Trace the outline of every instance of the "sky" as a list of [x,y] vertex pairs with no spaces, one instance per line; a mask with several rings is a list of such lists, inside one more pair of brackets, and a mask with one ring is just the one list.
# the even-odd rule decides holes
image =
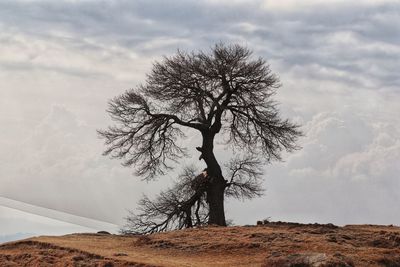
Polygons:
[[[0,5],[0,176],[0,236],[31,234],[57,234],[79,231],[103,230],[96,227],[79,226],[62,221],[70,214],[115,225],[123,225],[128,210],[133,210],[143,194],[153,195],[171,184],[179,168],[156,181],[146,182],[133,175],[133,170],[122,166],[120,161],[101,156],[105,146],[95,132],[112,124],[105,110],[108,100],[143,82],[153,63],[165,56],[172,55],[179,49],[187,51],[209,50],[214,44],[220,42],[242,44],[254,51],[254,56],[266,58],[272,71],[279,75],[282,85],[275,96],[282,116],[302,125],[304,136],[299,140],[300,150],[283,156],[284,162],[273,162],[265,168],[264,186],[266,190],[264,197],[246,202],[227,200],[227,217],[237,224],[254,224],[257,220],[265,219],[314,223],[356,224],[361,223],[400,225],[400,178],[400,104],[400,2],[393,0],[375,0],[347,1],[343,0],[275,1],[214,0],[192,1],[175,0],[167,1],[15,0],[1,0]],[[223,161],[228,154],[219,144],[217,153]],[[190,135],[186,141],[189,146],[201,141]],[[46,213],[46,209],[60,211],[65,217]],[[15,205],[7,206],[7,199],[13,199]],[[190,163],[194,159],[186,158],[180,164]],[[35,210],[32,206],[42,207],[41,213]]]

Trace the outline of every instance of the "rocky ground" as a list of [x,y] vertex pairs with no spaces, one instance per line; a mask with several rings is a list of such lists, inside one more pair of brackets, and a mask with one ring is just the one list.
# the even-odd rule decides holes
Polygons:
[[32,238],[20,241],[7,243],[0,246],[0,266],[175,266],[294,266],[298,267],[317,266],[400,266],[400,228],[395,226],[353,225],[339,227],[329,224],[303,224],[275,222],[256,226],[228,227],[209,227],[176,231],[143,236],[128,236],[101,234],[74,234],[58,237],[45,236]]

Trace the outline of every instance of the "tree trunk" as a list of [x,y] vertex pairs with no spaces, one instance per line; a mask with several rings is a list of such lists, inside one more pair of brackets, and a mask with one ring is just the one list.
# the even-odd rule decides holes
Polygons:
[[221,168],[215,157],[213,152],[213,148],[214,134],[207,132],[202,133],[203,138],[203,142],[201,150],[203,158],[207,165],[207,172],[210,180],[210,184],[207,190],[207,200],[209,207],[209,218],[208,223],[222,226],[226,226],[224,207],[224,193],[226,186],[226,181],[223,176]]
[[224,209],[224,199],[225,183],[217,182],[219,183],[211,183],[211,185],[207,191],[207,201],[209,205],[209,217],[208,224],[213,224],[221,226],[226,226],[225,216]]

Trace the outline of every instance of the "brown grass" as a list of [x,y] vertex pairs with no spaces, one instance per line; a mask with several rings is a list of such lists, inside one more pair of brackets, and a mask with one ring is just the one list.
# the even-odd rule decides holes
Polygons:
[[340,227],[316,224],[308,225],[289,223],[270,223],[266,225],[247,227],[210,227],[175,231],[144,236],[130,236],[91,234],[75,234],[58,237],[44,236],[5,244],[0,247],[0,266],[171,266],[227,266],[371,266],[400,266],[400,227],[359,225]]

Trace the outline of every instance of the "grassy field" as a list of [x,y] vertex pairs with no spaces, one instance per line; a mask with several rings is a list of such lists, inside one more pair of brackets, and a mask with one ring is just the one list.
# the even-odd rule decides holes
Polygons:
[[400,266],[400,228],[393,226],[357,225],[340,227],[332,225],[284,223],[269,223],[261,226],[233,227],[209,227],[168,232],[144,236],[129,236],[98,234],[74,234],[58,237],[42,236],[4,244],[0,246],[0,266],[167,266],[171,267],[186,266],[299,266]]

